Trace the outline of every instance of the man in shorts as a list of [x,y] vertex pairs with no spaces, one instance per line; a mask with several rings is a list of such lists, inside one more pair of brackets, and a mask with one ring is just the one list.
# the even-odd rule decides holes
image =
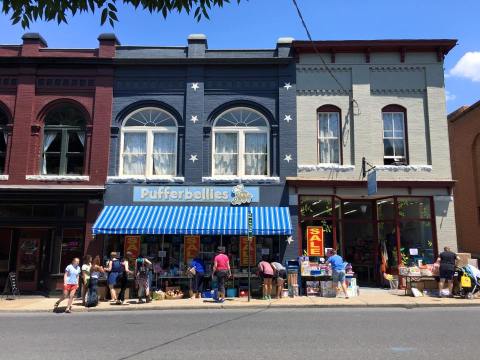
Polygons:
[[287,274],[286,269],[281,263],[277,262],[272,262],[271,265],[274,270],[274,277],[276,288],[276,297],[277,299],[282,298],[282,294]]
[[68,303],[66,308],[65,313],[71,313],[73,300],[79,285],[79,276],[81,269],[79,265],[80,261],[79,258],[74,258],[71,264],[66,267],[64,275],[64,284],[62,296],[60,298],[54,305],[54,311],[56,311],[61,302],[67,298],[68,298]]
[[440,253],[439,258],[438,256],[437,262],[440,262],[440,266],[439,273],[440,271],[439,292],[439,297],[442,297],[442,291],[445,286],[445,280],[448,284],[449,296],[452,296],[453,284],[453,277],[454,277],[456,261],[460,258],[448,247],[444,247],[444,252]]
[[337,252],[334,248],[331,252],[331,256],[328,258],[327,263],[331,264],[332,270],[332,288],[336,290],[339,282],[340,283],[347,300],[349,298],[347,290],[345,279],[346,272],[345,271],[345,265],[342,257],[338,255],[337,256]]

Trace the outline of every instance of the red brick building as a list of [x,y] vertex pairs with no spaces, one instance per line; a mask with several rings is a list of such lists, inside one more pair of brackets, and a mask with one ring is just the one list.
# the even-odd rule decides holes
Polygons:
[[114,35],[108,34],[100,35],[98,49],[51,49],[38,33],[24,34],[22,45],[0,45],[0,287],[9,271],[16,271],[20,289],[25,291],[52,290],[61,285],[63,269],[72,257],[101,253],[96,243],[92,241],[90,228],[101,209],[105,181],[107,176],[113,84],[113,58],[117,41]]
[[480,101],[469,107],[465,106],[448,115],[449,125],[449,134],[451,153],[451,158],[453,178],[457,181],[455,188],[455,209],[458,241],[459,249],[464,252],[470,252],[474,258],[480,258]]

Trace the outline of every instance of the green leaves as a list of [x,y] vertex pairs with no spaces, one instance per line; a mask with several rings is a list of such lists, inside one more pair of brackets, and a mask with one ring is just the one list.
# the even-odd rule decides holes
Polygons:
[[[102,26],[108,21],[112,27],[118,20],[118,10],[116,6],[117,0],[40,0],[36,1],[28,0],[3,0],[2,11],[5,15],[11,15],[10,19],[13,25],[20,22],[24,29],[29,28],[31,22],[39,20],[47,21],[56,21],[59,23],[67,23],[67,17],[75,16],[79,13],[93,13],[97,10],[101,11],[101,17],[100,19]],[[161,14],[165,19],[173,11],[180,13],[185,12],[189,15],[195,8],[193,17],[199,22],[202,18],[209,19],[210,12],[214,7],[221,8],[226,4],[230,4],[231,0],[121,0],[125,6],[132,6],[136,9],[140,6],[151,13],[156,13]],[[242,0],[236,0],[237,4]]]

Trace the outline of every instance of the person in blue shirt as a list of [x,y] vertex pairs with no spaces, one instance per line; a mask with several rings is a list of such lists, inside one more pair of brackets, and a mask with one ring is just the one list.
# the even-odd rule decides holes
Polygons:
[[200,298],[203,291],[204,277],[205,271],[205,267],[204,263],[202,259],[197,257],[192,260],[190,265],[189,272],[193,275],[192,290],[193,295],[192,298]]
[[346,285],[345,278],[346,273],[345,270],[345,264],[343,258],[339,255],[335,249],[331,250],[331,255],[326,262],[331,265],[332,269],[332,287],[335,291],[340,281],[346,299],[349,298]]

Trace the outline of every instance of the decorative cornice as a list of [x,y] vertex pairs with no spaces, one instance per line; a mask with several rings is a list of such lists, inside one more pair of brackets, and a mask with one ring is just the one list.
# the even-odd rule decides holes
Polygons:
[[319,95],[323,96],[338,95],[348,95],[353,91],[349,90],[345,91],[340,89],[302,89],[298,90],[297,88],[297,95],[307,95],[312,96]]
[[280,177],[258,176],[213,176],[211,177],[202,177],[202,182],[207,183],[259,183],[264,184],[271,183],[276,184],[280,183]]
[[422,88],[414,88],[410,89],[371,89],[371,91],[370,91],[372,95],[383,94],[422,94],[426,92],[426,89]]
[[29,181],[43,181],[50,182],[48,181],[55,182],[86,182],[90,180],[90,176],[74,175],[26,175],[25,179]]
[[355,167],[354,165],[350,165],[328,164],[316,164],[318,165],[313,164],[315,165],[298,165],[297,169],[299,173],[306,172],[315,172],[319,171],[332,172],[349,172],[354,171]]
[[0,181],[8,181],[9,177],[9,175],[0,175]]
[[85,89],[95,89],[95,78],[85,78],[63,77],[42,77],[37,80],[36,84],[38,89],[42,89],[42,90],[55,88],[80,90]]
[[374,169],[378,171],[389,172],[431,172],[433,169],[431,165],[376,165]]
[[425,67],[421,66],[371,66],[369,68],[371,72],[421,72],[425,71]]
[[328,69],[329,70],[333,72],[349,72],[353,69],[352,68],[347,66],[336,66],[328,67],[327,71],[327,68],[323,66],[313,65],[306,65],[300,64],[298,65],[297,66],[297,71],[300,72],[328,72]]
[[107,183],[127,183],[131,182],[140,183],[182,183],[186,182],[184,177],[165,176],[166,177],[150,176],[108,176],[107,179]]

